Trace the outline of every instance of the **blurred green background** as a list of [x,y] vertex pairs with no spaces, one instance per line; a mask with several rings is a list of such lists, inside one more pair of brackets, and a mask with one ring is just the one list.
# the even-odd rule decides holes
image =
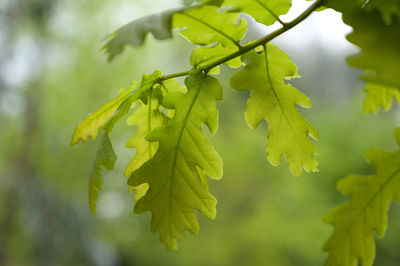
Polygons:
[[[314,108],[301,111],[320,132],[319,151],[320,172],[296,177],[290,175],[284,160],[278,168],[267,163],[265,149],[266,123],[255,130],[249,129],[243,119],[247,93],[233,92],[229,87],[229,76],[236,71],[223,67],[219,77],[224,87],[225,99],[220,104],[220,125],[218,133],[210,138],[224,161],[224,179],[210,182],[210,190],[218,198],[217,217],[213,222],[200,216],[201,230],[197,237],[188,233],[176,252],[168,252],[156,235],[150,233],[150,215],[133,215],[133,197],[121,172],[135,152],[124,148],[125,143],[134,132],[134,128],[120,124],[111,137],[119,159],[114,171],[106,173],[104,188],[100,194],[97,218],[90,213],[87,200],[88,177],[97,146],[92,141],[70,148],[69,143],[74,128],[86,113],[93,111],[117,94],[117,89],[129,87],[132,80],[139,80],[142,74],[158,69],[168,74],[187,69],[192,46],[176,34],[173,40],[157,42],[150,35],[145,46],[137,49],[129,48],[112,63],[107,63],[105,55],[100,50],[103,38],[119,26],[134,18],[179,5],[179,1],[112,0],[0,0],[0,265],[270,265],[274,266],[297,265],[323,265],[326,256],[320,249],[332,230],[321,220],[330,209],[347,200],[334,189],[337,180],[353,173],[368,174],[374,170],[364,159],[364,150],[373,147],[394,150],[393,130],[399,120],[397,106],[388,113],[381,112],[377,115],[362,115],[363,85],[357,78],[358,72],[347,67],[344,60],[346,55],[358,51],[343,39],[333,42],[318,34],[316,24],[332,14],[327,11],[319,13],[277,41],[298,65],[303,78],[290,82],[310,97]],[[385,238],[377,241],[377,257],[375,265],[400,265],[400,236],[400,207],[393,204],[390,211],[389,226]],[[249,39],[262,35],[264,30],[250,22]],[[333,25],[340,27],[340,20],[333,20]]]

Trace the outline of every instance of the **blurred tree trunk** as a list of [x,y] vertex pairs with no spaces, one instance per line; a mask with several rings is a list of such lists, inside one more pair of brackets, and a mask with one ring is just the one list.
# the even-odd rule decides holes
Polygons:
[[[64,252],[63,247],[55,245],[58,230],[72,238],[77,235],[85,236],[85,226],[80,224],[74,211],[67,203],[57,201],[57,195],[43,184],[40,177],[40,170],[37,164],[40,160],[41,152],[41,139],[47,134],[42,131],[41,105],[45,98],[42,79],[45,71],[46,65],[47,19],[51,9],[57,2],[52,0],[40,0],[28,1],[12,0],[5,12],[4,21],[5,29],[5,41],[2,48],[3,52],[0,62],[0,68],[4,68],[8,62],[16,52],[14,48],[19,35],[21,24],[29,22],[33,25],[34,34],[33,51],[38,57],[33,67],[35,75],[25,82],[19,93],[23,99],[23,110],[18,118],[21,125],[20,132],[16,132],[12,141],[15,148],[5,155],[7,161],[4,181],[5,185],[2,201],[7,204],[0,216],[0,265],[15,265],[12,255],[13,246],[12,239],[19,234],[24,234],[22,242],[28,242],[28,258],[22,258],[35,265],[58,265],[58,257]],[[79,252],[76,256],[77,260],[86,265],[93,264],[85,241],[77,241],[73,249]],[[6,91],[15,89],[9,87],[4,76],[0,73],[0,100]],[[2,117],[0,112],[0,125]],[[61,220],[64,224],[59,224]]]

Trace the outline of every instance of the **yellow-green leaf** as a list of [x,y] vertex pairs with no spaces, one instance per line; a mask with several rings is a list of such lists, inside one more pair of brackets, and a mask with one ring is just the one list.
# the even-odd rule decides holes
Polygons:
[[124,176],[129,176],[132,172],[138,168],[152,157],[158,148],[158,142],[149,142],[144,138],[155,128],[161,126],[166,122],[166,118],[158,109],[158,98],[154,98],[148,101],[148,105],[146,105],[141,102],[138,103],[139,107],[127,120],[127,124],[138,127],[135,134],[130,138],[126,144],[126,148],[135,148],[135,155],[124,171]]
[[[324,246],[324,251],[329,253],[326,266],[355,266],[359,265],[366,266],[372,266],[375,255],[375,249],[374,232],[379,237],[383,237],[387,226],[388,209],[393,199],[400,203],[400,150],[393,152],[388,152],[375,148],[366,152],[366,158],[376,169],[376,174],[367,176],[350,176],[343,179],[338,182],[337,187],[343,194],[349,196],[349,201],[329,212],[323,220],[327,223],[333,225],[334,231]],[[395,132],[395,138],[400,146],[400,127]]]
[[231,80],[231,87],[236,90],[242,91],[247,90],[252,90],[247,104],[247,108],[245,114],[246,120],[250,127],[256,128],[261,121],[266,120],[268,124],[267,149],[268,159],[272,165],[276,166],[280,163],[282,155],[286,155],[287,162],[291,173],[297,176],[301,175],[303,167],[306,171],[317,171],[318,162],[314,159],[314,154],[317,154],[317,149],[310,138],[318,139],[318,132],[309,122],[305,120],[295,105],[306,107],[311,107],[311,103],[306,96],[291,85],[286,83],[284,79],[289,79],[298,76],[296,65],[289,59],[288,55],[272,44],[268,44],[266,50],[258,53],[253,51],[243,57],[246,66],[238,73],[233,76]]
[[[130,138],[126,144],[126,148],[135,148],[136,151],[135,155],[124,171],[124,175],[128,176],[146,162],[153,157],[158,148],[158,142],[150,142],[146,140],[146,138],[152,130],[165,124],[168,119],[159,109],[159,96],[161,88],[160,86],[153,89],[147,94],[148,98],[145,105],[142,101],[138,102],[138,107],[134,113],[127,119],[127,124],[133,126],[137,127],[135,134]],[[186,88],[178,83],[176,79],[170,79],[163,82],[161,86],[166,90],[166,93],[178,92],[182,93],[186,91]]]
[[128,97],[130,93],[132,93],[139,84],[138,82],[134,82],[131,89],[125,90],[119,90],[120,96],[110,101],[105,104],[99,109],[93,113],[87,115],[81,123],[76,127],[71,141],[71,145],[77,144],[81,141],[86,142],[90,136],[94,141],[97,137],[98,131],[113,115],[123,101],[124,102]]
[[[192,67],[200,67],[206,65],[224,57],[237,51],[238,51],[238,47],[235,46],[228,48],[223,47],[220,43],[214,47],[197,47],[192,53],[190,60]],[[239,56],[224,63],[233,68],[237,68],[241,66],[242,63]],[[210,73],[215,74],[219,74],[219,65],[210,71]]]
[[150,210],[152,214],[151,230],[160,234],[161,241],[171,250],[177,249],[177,239],[183,239],[185,229],[196,234],[199,230],[199,225],[194,210],[197,210],[208,218],[214,218],[216,213],[216,199],[209,193],[208,188],[204,181],[204,175],[217,179],[222,176],[222,161],[203,133],[202,128],[203,123],[207,125],[211,133],[216,132],[218,121],[218,112],[215,106],[215,100],[222,100],[222,89],[217,80],[198,71],[194,71],[184,80],[189,92],[185,94],[178,92],[171,92],[163,99],[163,105],[170,109],[175,109],[175,115],[167,124],[152,131],[147,140],[153,142],[159,142],[159,147],[153,158],[144,164],[129,177],[128,183],[131,187],[146,183],[150,186],[146,194],[138,200],[134,209],[136,213],[142,213]]
[[[124,171],[124,175],[128,176],[146,162],[153,157],[158,148],[158,142],[150,142],[146,140],[147,135],[154,129],[165,124],[168,119],[159,109],[159,97],[161,88],[160,85],[158,87],[151,90],[148,94],[148,100],[146,101],[147,105],[140,101],[138,103],[139,107],[137,109],[127,120],[127,124],[138,127],[135,133],[126,144],[126,148],[135,148],[136,150],[135,155]],[[185,92],[186,88],[178,83],[176,79],[170,79],[163,82],[162,85],[166,93],[173,92]],[[131,187],[131,189],[136,191],[134,198],[137,201],[146,194],[149,187],[150,186],[146,183],[140,185]]]
[[247,14],[254,18],[258,22],[262,23],[268,26],[273,24],[277,19],[281,15],[286,14],[289,10],[291,6],[291,0],[245,0],[247,1],[239,0],[224,0],[224,6],[229,6],[233,8],[238,9],[242,12]]
[[99,143],[99,145],[93,165],[89,181],[89,202],[90,208],[93,214],[96,215],[96,202],[98,199],[98,192],[102,187],[103,181],[102,166],[108,170],[112,170],[117,159],[108,135],[105,130],[104,133]]
[[108,55],[108,60],[110,61],[117,55],[121,53],[126,45],[137,46],[142,46],[148,33],[152,33],[155,38],[159,40],[164,40],[172,37],[172,18],[173,14],[182,9],[173,9],[160,13],[147,16],[134,20],[127,24],[123,26],[107,37],[107,42],[103,48]]
[[128,113],[133,102],[135,102],[138,98],[145,99],[149,90],[157,81],[161,75],[161,71],[156,71],[152,74],[144,74],[142,78],[141,82],[134,82],[129,90],[120,90],[120,96],[108,102],[95,112],[88,115],[83,120],[76,128],[71,141],[71,145],[78,144],[81,140],[85,143],[90,135],[94,141],[97,136],[98,130],[103,127],[107,130],[109,134],[114,126],[122,117]]
[[222,13],[218,11],[218,7],[214,6],[202,6],[197,8],[188,10],[184,12],[179,12],[174,15],[173,24],[174,28],[183,28],[179,33],[185,37],[194,44],[203,45],[209,45],[215,43],[220,43],[226,48],[238,45],[240,40],[243,38],[247,28],[247,24],[245,20],[240,18],[240,13]]
[[389,87],[377,84],[371,83],[367,83],[364,89],[364,91],[368,94],[364,102],[364,113],[377,113],[381,106],[387,112],[391,107],[393,99],[400,104],[400,90],[393,87]]
[[148,189],[149,189],[149,185],[146,183],[144,183],[137,186],[134,186],[130,187],[130,192],[135,191],[134,200],[136,202],[146,194]]

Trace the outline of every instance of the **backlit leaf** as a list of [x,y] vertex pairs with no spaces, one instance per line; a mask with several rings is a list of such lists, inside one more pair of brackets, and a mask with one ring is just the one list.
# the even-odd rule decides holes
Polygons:
[[117,55],[121,53],[126,45],[137,46],[142,46],[148,33],[152,33],[155,38],[159,40],[163,40],[168,39],[172,37],[172,17],[175,12],[182,10],[183,9],[172,9],[164,12],[143,17],[135,20],[123,26],[107,37],[108,41],[103,48],[108,55],[108,60],[110,61]]
[[[237,47],[224,48],[221,44],[216,45],[218,46],[212,47],[197,47],[192,53],[190,60],[192,67],[200,67],[206,65],[224,57],[239,50]],[[233,68],[237,68],[241,66],[242,63],[239,56],[235,58],[225,63],[225,64]],[[217,74],[219,73],[219,65],[210,71],[210,73]]]
[[155,128],[161,126],[165,123],[167,118],[159,110],[159,99],[153,95],[155,94],[149,93],[149,99],[146,106],[141,100],[138,104],[139,106],[135,112],[128,118],[127,123],[129,125],[136,126],[137,129],[134,135],[130,138],[126,144],[126,148],[135,148],[136,152],[132,160],[126,168],[124,174],[125,176],[129,176],[133,171],[140,167],[140,166],[151,158],[152,158],[158,147],[158,142],[149,142],[144,138]]
[[355,1],[337,0],[328,2],[328,6],[333,8],[343,14],[343,21],[347,24],[353,27],[353,32],[346,37],[350,42],[358,46],[361,50],[359,54],[349,57],[348,62],[351,66],[365,70],[362,79],[367,82],[365,90],[368,94],[365,104],[364,112],[377,112],[381,104],[387,111],[391,105],[391,96],[396,97],[397,93],[394,89],[400,90],[400,50],[399,46],[400,40],[400,21],[398,18],[394,19],[395,15],[399,15],[400,2],[396,0],[377,0],[365,2],[360,0]]
[[222,4],[223,0],[182,0],[182,1],[185,6],[198,5],[211,5],[220,6]]
[[203,45],[209,45],[215,43],[220,43],[225,47],[231,47],[239,44],[239,41],[243,38],[247,28],[247,24],[245,20],[239,18],[240,14],[238,13],[222,13],[218,11],[218,7],[214,6],[204,6],[197,8],[188,10],[184,12],[179,12],[175,14],[173,22],[174,28],[182,28],[180,34],[182,35],[194,44]]
[[256,21],[266,25],[272,25],[277,19],[281,15],[286,14],[289,10],[291,6],[291,0],[245,0],[247,1],[239,0],[224,0],[224,6],[229,6],[233,8],[238,9],[242,12],[247,14],[254,18]]
[[71,145],[77,144],[81,141],[86,142],[90,135],[94,141],[96,138],[99,130],[113,115],[116,111],[122,102],[124,102],[134,90],[138,84],[137,82],[134,82],[130,90],[119,90],[120,96],[110,101],[105,104],[99,109],[93,113],[87,115],[81,123],[76,127],[71,141]]
[[211,133],[216,132],[218,120],[218,112],[215,106],[215,100],[222,100],[222,89],[216,79],[197,71],[190,74],[184,81],[189,91],[185,94],[177,92],[170,93],[163,99],[163,105],[168,108],[175,109],[175,115],[166,125],[153,130],[147,138],[148,141],[159,143],[159,147],[153,158],[144,164],[140,168],[133,172],[128,181],[128,185],[135,186],[146,183],[150,186],[146,194],[138,200],[134,209],[136,213],[142,213],[148,211],[152,213],[151,231],[160,233],[160,240],[171,250],[177,248],[177,239],[183,239],[185,229],[195,234],[200,230],[194,210],[197,210],[209,218],[214,218],[216,213],[216,199],[208,192],[208,188],[204,183],[202,174],[217,179],[222,176],[222,161],[203,133],[202,128],[203,123],[207,125]]
[[90,208],[93,214],[96,215],[96,202],[98,199],[98,192],[102,187],[103,181],[102,166],[108,170],[112,170],[117,159],[108,135],[105,130],[101,140],[100,138],[99,146],[97,151],[96,156],[92,169],[89,182],[89,202]]
[[94,141],[97,136],[98,130],[103,127],[110,133],[113,127],[129,110],[133,102],[140,98],[146,99],[146,94],[150,88],[151,88],[161,75],[161,71],[156,71],[152,74],[144,74],[141,82],[134,82],[129,90],[120,90],[120,96],[108,102],[95,112],[88,115],[83,120],[76,128],[71,141],[71,145],[78,144],[81,140],[85,143],[90,135]]
[[393,99],[398,103],[400,103],[400,91],[396,88],[383,86],[378,84],[369,83],[365,86],[364,91],[368,94],[364,102],[364,113],[377,113],[381,106],[387,112],[391,107]]
[[[375,249],[374,232],[379,237],[383,237],[387,226],[388,209],[393,199],[400,203],[400,150],[393,152],[387,152],[377,148],[366,151],[366,159],[376,168],[376,174],[367,176],[350,176],[338,182],[337,187],[344,195],[348,195],[350,200],[328,213],[324,220],[325,222],[334,226],[334,230],[328,241],[324,244],[324,251],[329,253],[328,259],[326,265],[331,266],[355,266],[359,265],[368,266],[372,265],[375,255]],[[395,136],[398,143],[400,146],[400,129],[396,129]]]
[[296,105],[304,107],[311,107],[311,103],[305,95],[289,84],[285,84],[285,79],[289,79],[298,76],[296,65],[289,59],[288,55],[272,44],[267,44],[267,52],[251,52],[242,57],[246,65],[241,71],[233,76],[231,80],[231,87],[236,90],[242,91],[247,90],[252,90],[248,101],[245,115],[246,120],[250,127],[256,128],[261,121],[266,120],[268,124],[267,149],[268,159],[272,165],[276,166],[280,163],[282,155],[286,155],[286,157],[291,173],[297,176],[301,175],[303,167],[306,171],[317,171],[318,162],[314,158],[314,154],[317,154],[317,149],[308,136],[318,140],[318,132],[309,122],[304,119],[296,107]]
[[393,21],[392,25],[386,25],[383,21],[378,13],[368,13],[360,9],[349,14],[345,13],[343,17],[345,23],[353,27],[353,32],[346,37],[350,42],[360,47],[361,51],[360,54],[348,58],[349,64],[354,67],[361,68],[366,70],[366,74],[361,77],[365,81],[392,87],[400,88],[400,24],[398,20]]
[[[138,103],[139,107],[137,109],[127,120],[127,124],[138,127],[135,133],[126,144],[126,148],[135,148],[135,155],[124,171],[124,175],[128,176],[146,162],[153,157],[158,148],[158,142],[150,142],[146,140],[147,135],[154,129],[165,124],[168,119],[159,109],[159,95],[161,88],[158,84],[158,88],[152,89],[148,95],[147,105],[140,101]],[[185,92],[186,88],[182,86],[174,79],[169,79],[162,84],[163,88],[168,92]],[[140,198],[144,196],[148,189],[149,185],[146,183],[132,187],[136,191],[135,196],[135,201],[139,200]]]
[[138,168],[145,162],[152,158],[158,147],[158,142],[149,142],[144,139],[151,131],[151,130],[164,124],[164,120],[167,118],[158,110],[158,99],[152,99],[149,105],[145,105],[141,101],[137,110],[128,118],[127,123],[129,125],[136,126],[137,129],[134,135],[130,138],[126,144],[126,148],[135,148],[136,152],[132,160],[126,168],[124,174],[125,176],[129,176],[132,172]]

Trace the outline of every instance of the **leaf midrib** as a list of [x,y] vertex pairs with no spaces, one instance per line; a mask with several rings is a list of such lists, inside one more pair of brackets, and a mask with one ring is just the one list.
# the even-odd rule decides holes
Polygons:
[[211,29],[217,33],[221,35],[232,42],[234,45],[238,45],[238,41],[237,41],[233,38],[222,31],[221,31],[210,24],[198,18],[186,13],[182,12],[180,13],[185,16],[186,16]]
[[254,1],[261,6],[269,13],[270,13],[272,17],[274,17],[275,20],[280,21],[279,17],[266,5],[260,1],[258,0],[252,0]]
[[183,133],[192,110],[195,103],[200,93],[202,85],[204,81],[204,79],[202,79],[200,84],[194,97],[191,103],[184,119],[182,125],[177,141],[176,148],[174,152],[174,156],[170,177],[169,195],[168,210],[169,210],[168,215],[168,232],[172,231],[171,230],[170,225],[171,227],[171,208],[172,202],[173,186],[172,186],[175,176],[175,172],[177,161],[178,151],[179,153]]
[[400,173],[400,168],[399,166],[379,188],[372,196],[368,201],[363,207],[360,211],[358,215],[354,219],[346,231],[347,234],[349,234],[351,229],[357,220],[364,214],[367,209],[372,203],[376,198],[391,181]]
[[273,84],[272,79],[269,68],[268,57],[267,50],[267,46],[265,45],[264,47],[265,63],[266,72],[267,78],[274,96],[280,108],[282,113],[285,118],[290,129],[294,137],[295,139],[296,137],[296,135],[288,117],[284,108],[277,93]]

